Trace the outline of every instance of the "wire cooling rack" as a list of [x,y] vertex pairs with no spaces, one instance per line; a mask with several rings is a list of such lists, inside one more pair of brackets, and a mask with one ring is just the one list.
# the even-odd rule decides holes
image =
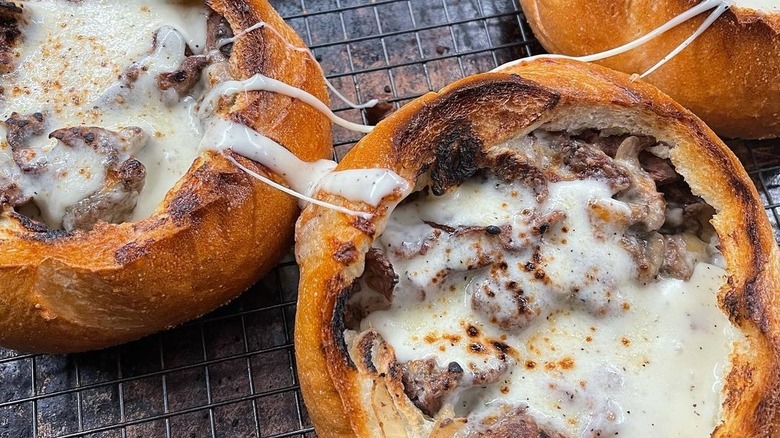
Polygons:
[[[292,255],[287,257],[261,282],[231,304],[181,327],[115,348],[90,353],[58,356],[30,355],[0,349],[0,438],[57,437],[266,437],[315,436],[301,397],[296,375],[292,341],[298,274]],[[343,117],[357,122],[371,122],[408,101],[466,75],[489,70],[509,60],[542,52],[514,0],[277,0],[271,2],[312,48],[330,81],[348,97],[361,102],[374,98],[387,102],[377,111],[364,112],[349,109],[333,98],[334,109]],[[776,234],[780,239],[780,141],[762,142],[735,142],[731,144],[756,184]],[[358,138],[353,132],[335,128],[336,158],[342,157]]]

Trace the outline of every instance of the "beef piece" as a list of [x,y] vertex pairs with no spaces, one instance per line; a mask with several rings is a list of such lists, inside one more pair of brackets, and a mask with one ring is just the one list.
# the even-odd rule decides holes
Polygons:
[[220,54],[226,58],[229,57],[232,48],[232,44],[228,44],[222,47],[217,47],[222,40],[233,37],[233,31],[226,19],[212,10],[210,10],[207,20],[206,43],[206,51],[211,57],[214,54]]
[[19,27],[20,21],[23,11],[23,9],[12,2],[0,0],[0,74],[7,73],[14,69],[14,62],[15,57],[12,51],[21,34]]
[[504,181],[521,181],[526,186],[531,188],[535,193],[537,202],[542,203],[548,198],[548,184],[547,177],[541,167],[541,163],[537,163],[531,157],[521,154],[514,150],[508,149],[503,149],[492,153],[492,158],[495,163],[493,169],[497,176]]
[[682,235],[672,235],[668,236],[664,236],[665,249],[663,263],[660,270],[661,272],[678,279],[687,280],[692,276],[695,262],[689,255],[686,249],[686,243]]
[[702,199],[692,194],[690,187],[683,179],[673,184],[666,185],[660,188],[661,193],[662,192],[667,203],[674,206],[684,206],[697,203],[703,203]]
[[632,224],[641,226],[646,231],[659,230],[665,221],[666,203],[662,194],[658,192],[654,180],[641,167],[639,160],[639,154],[648,144],[638,137],[633,136],[625,139],[620,145],[616,153],[615,161],[622,163],[631,184],[617,196],[618,200],[628,203],[632,213],[631,216]]
[[74,205],[67,208],[63,220],[63,228],[68,231],[75,229],[90,230],[99,220],[116,223],[126,220],[136,205],[137,198],[144,185],[145,177],[145,168],[140,162],[132,158],[122,161],[122,156],[134,153],[145,145],[148,138],[141,128],[135,127],[125,128],[117,132],[98,127],[89,127],[83,126],[56,130],[49,135],[59,140],[68,147],[77,148],[92,148],[96,152],[105,157],[106,179],[101,189],[81,200]]
[[107,156],[112,163],[119,159],[121,154],[133,154],[140,150],[148,141],[148,137],[140,127],[128,127],[116,132],[100,127],[81,126],[75,127],[58,129],[49,134],[49,138],[55,138],[71,148],[92,148],[98,153]]
[[648,232],[650,233],[629,234],[624,236],[621,242],[624,247],[632,256],[637,266],[637,279],[641,282],[648,282],[654,280],[657,276],[664,262],[665,252],[665,244],[664,237],[660,234],[656,232]]
[[13,159],[23,172],[36,174],[42,172],[46,166],[46,162],[37,158],[37,153],[34,149],[28,148],[26,142],[29,137],[42,134],[45,128],[45,119],[42,113],[36,113],[25,116],[13,112],[9,118],[5,121],[7,132],[7,140],[12,150]]
[[613,159],[600,150],[586,143],[570,139],[566,139],[561,147],[562,157],[563,163],[575,174],[578,179],[594,179],[606,181],[615,192],[619,192],[628,189],[630,185],[630,181],[629,176],[623,167],[616,164]]
[[63,220],[63,227],[67,232],[76,229],[91,230],[98,221],[103,221],[111,223],[119,223],[127,219],[135,208],[138,196],[145,182],[145,166],[135,159],[129,159],[115,169],[109,169],[104,186],[98,191],[81,200],[73,206],[67,208]]
[[183,61],[178,70],[166,73],[162,73],[157,76],[157,83],[159,88],[164,91],[172,88],[180,97],[185,97],[200,79],[202,71],[208,62],[204,56],[189,56]]
[[0,174],[0,206],[5,205],[10,205],[14,207],[21,205],[29,201],[30,197],[24,195],[18,184]]
[[363,278],[367,285],[374,290],[381,293],[389,302],[392,302],[392,296],[394,288],[398,281],[398,277],[393,268],[392,264],[384,253],[380,250],[376,248],[372,248],[366,253],[365,266],[365,272]]
[[641,152],[639,155],[639,159],[642,169],[649,174],[658,187],[677,182],[682,180],[682,176],[677,173],[670,160],[660,158],[648,152]]
[[466,436],[469,438],[506,438],[510,437],[515,438],[565,438],[564,434],[545,430],[527,413],[525,408],[517,408],[513,410],[507,409],[497,418],[491,418],[490,422],[484,421],[480,424],[475,425],[471,428],[471,432]]
[[452,362],[445,368],[439,368],[434,358],[414,360],[402,365],[402,380],[404,387],[404,391],[411,401],[426,415],[433,416],[441,409],[443,397],[455,389],[463,375],[463,370],[459,364]]

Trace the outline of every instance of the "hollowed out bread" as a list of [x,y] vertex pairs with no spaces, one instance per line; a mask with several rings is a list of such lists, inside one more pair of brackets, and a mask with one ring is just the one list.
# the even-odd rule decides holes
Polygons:
[[[201,315],[225,303],[247,289],[271,269],[292,244],[293,226],[299,210],[295,199],[245,174],[217,152],[203,151],[150,217],[137,222],[114,224],[99,221],[91,231],[51,230],[6,208],[0,216],[0,320],[0,346],[31,352],[71,352],[100,348],[136,339]],[[284,39],[301,48],[305,44],[265,0],[213,0],[206,3],[226,19],[235,34],[263,20],[282,35],[257,30],[242,36],[234,43],[229,62],[231,77],[243,80],[258,72],[306,91],[327,102],[325,83],[317,64],[307,54],[291,50]],[[218,108],[219,116],[244,124],[278,142],[304,160],[325,158],[331,155],[330,123],[324,115],[298,100],[270,92],[249,92]],[[232,155],[244,165],[282,183],[281,178],[248,159]]]
[[[714,208],[713,225],[726,274],[721,289],[711,291],[713,306],[727,316],[737,333],[723,382],[721,422],[711,435],[718,437],[775,437],[780,431],[780,259],[773,232],[754,186],[735,156],[700,120],[655,88],[606,68],[564,60],[537,60],[498,72],[475,75],[411,102],[378,125],[345,156],[337,169],[390,168],[421,192],[400,206],[437,196],[484,172],[493,172],[504,185],[509,175],[533,187],[535,175],[519,161],[501,161],[495,153],[509,140],[543,130],[552,133],[566,132],[582,136],[587,130],[645,136],[669,146],[671,163],[696,196]],[[457,413],[460,407],[440,404],[469,371],[465,362],[437,363],[421,358],[412,366],[395,358],[402,353],[378,334],[379,325],[355,326],[355,293],[385,275],[388,259],[377,258],[372,247],[386,248],[380,239],[404,194],[398,191],[374,207],[320,191],[317,198],[375,215],[368,220],[310,204],[304,211],[296,226],[296,254],[301,270],[295,339],[298,368],[303,395],[317,433],[322,437],[369,436],[506,436],[507,430],[520,437],[568,436],[532,414],[532,407],[516,407],[503,417],[488,419],[481,426]],[[552,362],[528,361],[534,349],[530,348],[514,370],[532,380],[543,366],[560,372],[585,365],[556,358],[573,352],[556,350]],[[437,337],[434,320],[446,324],[457,315],[416,309],[425,332],[417,333],[419,340]],[[499,359],[511,356],[516,345],[495,336],[493,341],[471,345],[471,351],[489,351]],[[473,234],[476,228],[468,224],[431,225],[439,236]],[[482,226],[474,235],[483,241],[501,238],[502,229]],[[468,335],[478,337],[476,326],[445,339],[458,347]],[[422,245],[389,249],[401,253],[434,251],[435,242]],[[529,231],[549,240],[555,218]],[[494,207],[465,203],[447,211],[454,212]],[[497,314],[496,324],[514,331],[513,323]],[[606,173],[584,172],[587,180],[600,180]],[[473,386],[490,376],[472,374]],[[442,296],[430,289],[423,289],[419,296]],[[482,276],[491,265],[476,261]],[[383,333],[391,337],[396,335],[389,322]],[[393,223],[393,233],[401,233],[398,227],[406,218]],[[398,330],[412,330],[413,323],[398,325]],[[431,278],[431,285],[448,278],[444,275]],[[686,376],[668,376],[683,385]],[[394,280],[411,274],[400,269]],[[619,268],[605,262],[604,272]],[[527,263],[520,271],[538,269]],[[548,168],[558,165],[551,158]],[[535,278],[545,281],[545,272]],[[530,299],[518,303],[533,305]]]

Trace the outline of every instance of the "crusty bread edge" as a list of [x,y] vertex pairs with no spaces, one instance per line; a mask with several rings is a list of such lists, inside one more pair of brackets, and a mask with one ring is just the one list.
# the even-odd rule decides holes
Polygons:
[[[23,218],[5,213],[0,218],[0,281],[4,285],[0,300],[0,346],[30,352],[62,353],[94,349],[129,341],[197,317],[231,300],[268,272],[291,246],[294,223],[299,211],[296,200],[244,174],[219,154],[204,151],[151,217],[136,223],[99,224],[90,232],[65,233],[43,229]],[[331,125],[326,116],[295,99],[270,93],[253,92],[238,98],[229,110],[232,116],[280,143],[306,161],[331,157]],[[272,32],[254,31],[237,40],[230,60],[233,77],[243,79],[259,72],[305,90],[327,103],[328,96],[320,69],[305,53],[293,51]],[[236,33],[262,20],[268,23],[294,45],[306,46],[266,0],[211,0],[207,4],[227,18]],[[235,157],[254,170],[282,181],[251,161]]]
[[[768,13],[732,6],[703,34],[686,49],[646,79],[704,120],[712,129],[722,136],[732,138],[775,138],[780,136],[780,85],[776,78],[780,77],[780,12]],[[640,1],[620,0],[520,0],[525,16],[536,37],[549,52],[576,56],[597,53],[619,46],[647,33],[698,3],[686,0]],[[601,65],[631,74],[643,72],[660,60],[696,30],[708,13],[704,13],[649,42],[625,54],[599,61]],[[572,17],[576,17],[576,25],[571,24]]]
[[[716,436],[772,436],[780,432],[780,358],[780,326],[777,295],[780,268],[776,243],[758,194],[736,157],[701,121],[653,87],[641,82],[631,83],[628,76],[601,67],[560,60],[538,60],[500,73],[472,76],[410,103],[379,125],[340,162],[339,169],[375,167],[389,167],[413,184],[422,168],[433,161],[434,150],[447,139],[443,129],[459,129],[468,124],[472,129],[459,134],[496,142],[575,110],[587,117],[589,106],[637,114],[645,130],[678,145],[672,160],[696,192],[719,210],[713,222],[719,234],[729,274],[728,284],[720,293],[720,301],[732,320],[747,335],[749,346],[733,356],[734,365],[727,379],[731,388],[724,404],[727,423],[716,432]],[[375,237],[381,233],[386,216],[399,199],[388,199],[372,212],[378,214],[369,222],[315,206],[307,206],[298,222],[296,232],[296,254],[301,270],[298,313],[296,320],[296,352],[302,391],[315,427],[321,436],[382,436],[383,427],[376,414],[365,408],[376,388],[395,389],[386,376],[360,374],[345,351],[347,345],[339,331],[340,292],[362,273],[363,257]],[[368,208],[329,194],[318,193],[321,198],[355,208]],[[387,408],[409,421],[408,400]],[[431,431],[423,425],[408,424],[403,427],[407,436],[420,436],[420,431]],[[503,111],[522,121],[517,125]],[[516,92],[524,95],[510,98]]]

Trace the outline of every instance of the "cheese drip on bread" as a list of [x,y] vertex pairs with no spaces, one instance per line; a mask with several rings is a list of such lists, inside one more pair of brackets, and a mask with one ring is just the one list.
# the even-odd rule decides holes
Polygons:
[[[41,127],[20,141],[12,128],[28,120],[0,127],[0,137],[9,139],[0,144],[0,192],[12,191],[21,212],[42,220],[51,228],[90,228],[97,220],[136,221],[149,217],[203,149],[230,149],[230,145],[215,143],[209,133],[215,125],[231,125],[212,113],[221,96],[264,90],[284,94],[299,99],[347,128],[367,132],[372,128],[343,121],[313,95],[259,74],[241,82],[223,77],[207,91],[198,69],[196,82],[186,95],[178,95],[175,87],[162,88],[160,78],[199,58],[204,65],[225,60],[217,48],[205,53],[207,8],[173,3],[160,4],[139,0],[123,3],[120,10],[105,2],[40,1],[25,3],[24,44],[19,48],[22,58],[17,68],[0,81],[6,91],[2,117],[40,117]],[[258,141],[243,142],[240,149],[267,167],[281,173],[301,198],[307,198],[325,172],[299,172],[308,165],[270,139],[259,141],[262,134],[254,132],[249,136]],[[108,153],[87,140],[102,131],[107,137],[130,128],[140,132],[132,147],[111,147]],[[83,227],[71,219],[85,209],[99,210],[106,205],[118,206],[120,199],[122,211],[92,219]],[[49,135],[54,129],[80,128],[78,147],[74,147],[72,139],[59,141]],[[252,31],[266,30],[273,39],[284,37],[267,23],[244,30],[228,40],[232,42]],[[291,51],[300,51],[306,62],[316,63],[308,50],[284,41]],[[20,159],[21,148],[39,167],[35,170]],[[133,178],[108,183],[127,173],[128,168],[136,169]],[[336,165],[331,161],[322,167],[330,170]],[[388,172],[367,172],[380,177]],[[235,126],[230,132],[248,131]],[[274,156],[274,162],[262,160]],[[301,187],[299,180],[309,181]]]

